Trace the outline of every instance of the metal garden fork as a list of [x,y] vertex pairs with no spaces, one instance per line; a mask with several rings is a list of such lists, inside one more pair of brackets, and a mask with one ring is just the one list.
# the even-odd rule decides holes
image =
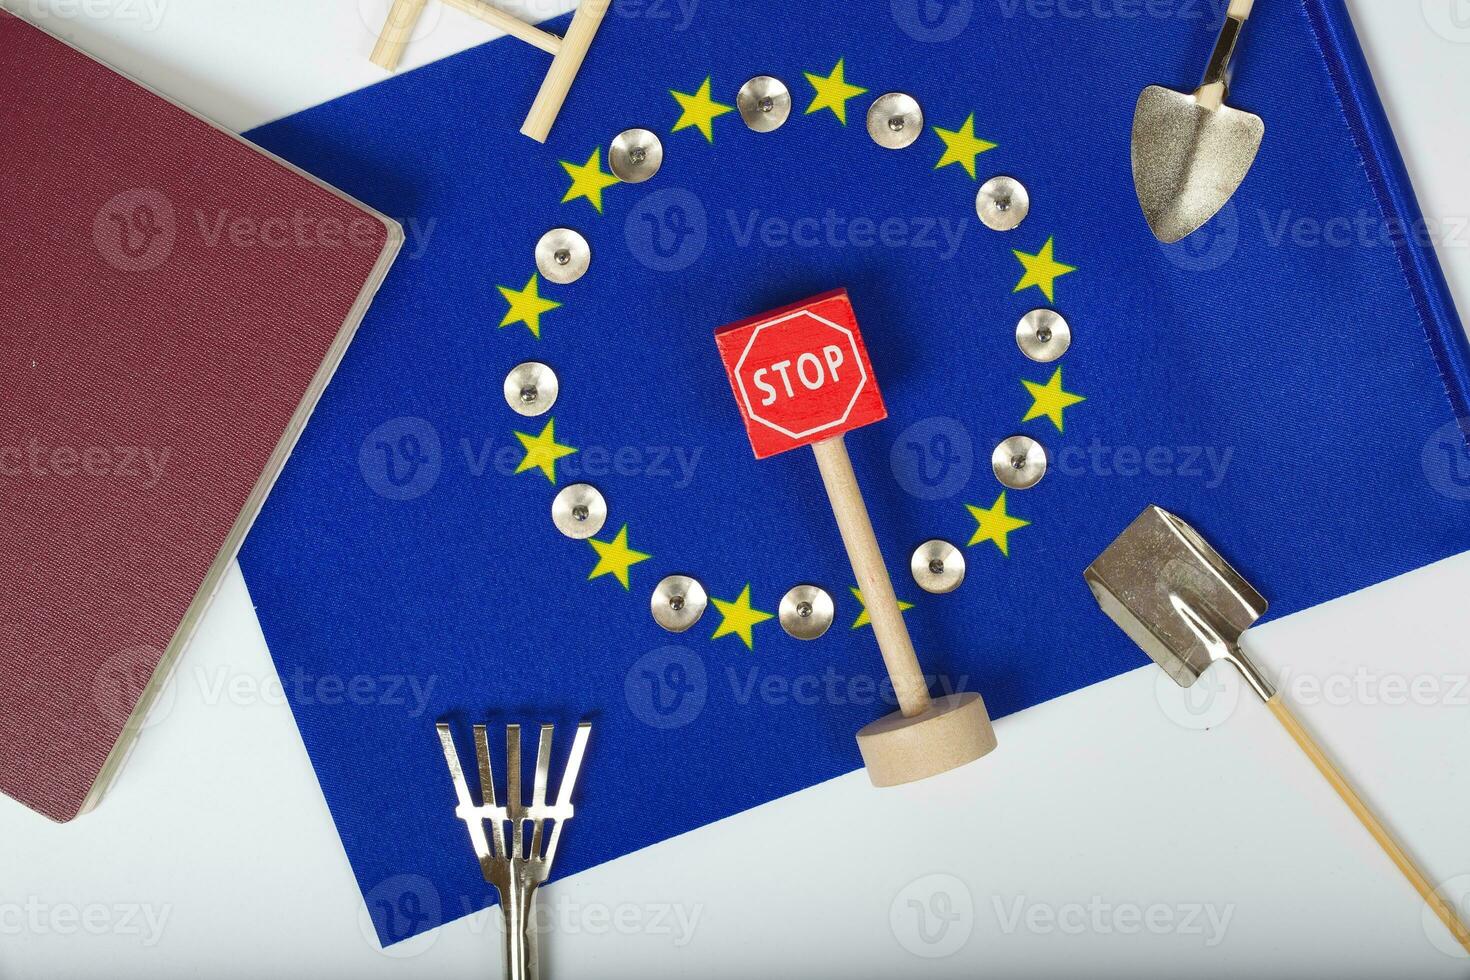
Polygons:
[[[590,722],[579,723],[554,806],[546,803],[554,725],[541,725],[531,805],[522,805],[520,725],[512,724],[506,728],[507,778],[505,805],[498,805],[485,725],[473,726],[482,802],[479,806],[472,800],[448,724],[440,722],[436,726],[458,801],[456,816],[465,822],[485,880],[498,890],[505,918],[504,975],[511,980],[537,980],[538,953],[533,914],[536,889],[547,880],[564,823],[573,816],[572,795],[590,733]],[[526,824],[531,824],[529,845],[526,839]]]

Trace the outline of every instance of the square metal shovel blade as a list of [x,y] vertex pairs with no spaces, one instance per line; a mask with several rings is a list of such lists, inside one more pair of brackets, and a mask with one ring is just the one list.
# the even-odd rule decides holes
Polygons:
[[1237,659],[1239,637],[1267,611],[1267,601],[1248,583],[1186,522],[1159,507],[1151,506],[1083,573],[1101,608],[1179,685],[1190,688],[1216,661]]
[[1208,223],[1236,193],[1255,161],[1263,141],[1266,126],[1259,116],[1223,105],[1211,107],[1196,93],[1188,94],[1153,85],[1143,91],[1136,108],[1132,146],[1132,165],[1137,193],[1148,223],[1158,239],[1167,244],[1177,243]]

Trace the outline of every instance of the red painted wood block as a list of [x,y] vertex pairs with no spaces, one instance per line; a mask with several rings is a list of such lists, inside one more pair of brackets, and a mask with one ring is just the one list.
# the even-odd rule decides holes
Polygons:
[[715,336],[756,458],[761,459],[834,437],[885,418],[887,414],[846,289],[840,289],[724,327]]

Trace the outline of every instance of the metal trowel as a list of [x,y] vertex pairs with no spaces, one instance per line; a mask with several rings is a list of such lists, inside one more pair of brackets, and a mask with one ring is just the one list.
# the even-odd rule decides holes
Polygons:
[[1207,223],[1234,195],[1253,164],[1263,140],[1266,125],[1259,116],[1226,106],[1235,51],[1255,0],[1232,0],[1224,25],[1199,89],[1191,95],[1154,85],[1144,90],[1137,105],[1132,136],[1132,164],[1136,189],[1146,219],[1157,238],[1167,244],[1177,243]]
[[1433,886],[1303,727],[1279,693],[1241,649],[1240,636],[1266,612],[1267,601],[1187,523],[1159,507],[1150,507],[1083,573],[1101,607],[1170,677],[1183,687],[1190,687],[1217,662],[1233,663],[1304,752],[1461,945],[1470,951],[1470,934],[1451,904],[1437,894]]

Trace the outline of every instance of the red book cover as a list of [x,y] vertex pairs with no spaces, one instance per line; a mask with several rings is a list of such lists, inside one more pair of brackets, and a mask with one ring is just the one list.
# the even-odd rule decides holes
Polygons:
[[403,239],[399,226],[9,14],[0,11],[0,140],[6,163],[0,187],[0,690],[0,790],[54,820],[69,820],[94,805],[118,769],[152,699],[204,611]]

